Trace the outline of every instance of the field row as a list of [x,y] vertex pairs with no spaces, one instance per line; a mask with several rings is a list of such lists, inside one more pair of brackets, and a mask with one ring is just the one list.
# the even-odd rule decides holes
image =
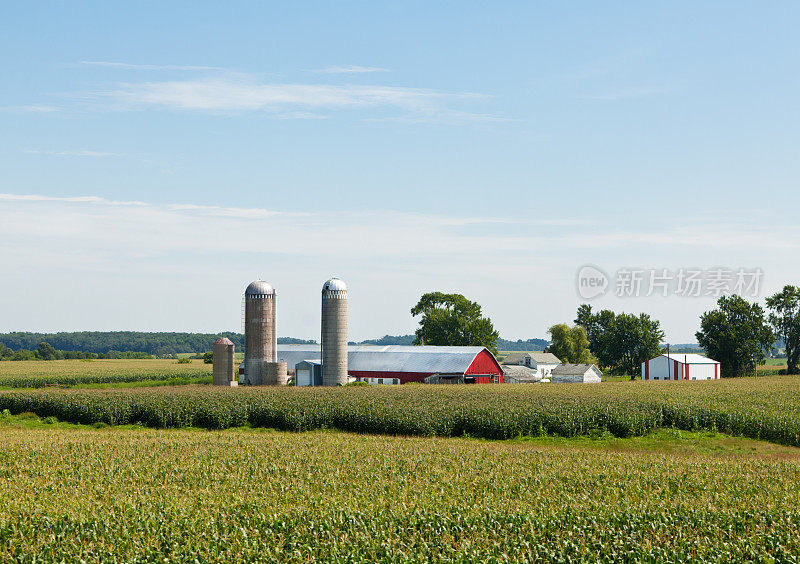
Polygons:
[[0,425],[0,561],[258,562],[476,562],[661,561],[796,562],[800,549],[800,468],[796,461],[588,451],[480,441],[362,436],[335,433],[221,432],[134,430],[19,430]]
[[532,435],[578,436],[603,429],[619,437],[637,436],[662,427],[690,430],[711,430],[800,447],[800,407],[797,377],[775,377],[753,380],[575,385],[398,386],[350,388],[221,389],[199,386],[170,389],[145,388],[121,390],[33,390],[0,392],[0,408],[16,413],[29,412],[73,423],[139,424],[160,428],[196,427],[221,429],[246,425],[296,431],[326,428],[362,433],[432,436],[470,436],[495,439]]
[[146,360],[99,360],[83,361],[77,360],[55,361],[34,361],[4,362],[0,363],[0,388],[26,388],[67,387],[92,384],[108,384],[155,381],[162,381],[180,378],[188,379],[211,375],[211,365],[195,360],[187,364],[180,364],[175,360],[148,359]]

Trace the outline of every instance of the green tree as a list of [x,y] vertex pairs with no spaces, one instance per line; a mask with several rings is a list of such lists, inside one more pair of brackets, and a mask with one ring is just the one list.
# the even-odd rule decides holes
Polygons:
[[4,344],[5,343],[0,342],[0,360],[4,360],[13,356],[13,351]]
[[646,314],[637,315],[624,313],[616,314],[608,309],[594,314],[588,304],[579,306],[575,322],[586,329],[589,348],[602,368],[607,368],[618,374],[629,374],[633,380],[639,372],[641,363],[661,353],[660,344],[665,337],[658,321],[652,319]]
[[590,352],[586,329],[582,326],[578,325],[570,328],[567,324],[557,324],[548,329],[551,343],[548,347],[548,351],[554,354],[565,363],[577,363],[582,364],[593,363],[594,359]]
[[573,322],[581,326],[586,330],[589,343],[589,350],[600,360],[600,351],[602,347],[601,337],[604,333],[612,324],[616,316],[611,310],[602,310],[596,314],[592,312],[591,306],[587,304],[583,304],[578,308],[576,318]]
[[701,329],[696,334],[697,341],[706,351],[710,357],[721,363],[721,377],[744,376],[753,373],[757,364],[765,359],[765,352],[771,348],[775,340],[774,333],[767,323],[763,309],[756,303],[751,303],[736,295],[720,297],[717,302],[717,309],[706,312],[701,316]]
[[465,346],[483,346],[490,350],[493,354],[497,353],[497,342],[499,335],[489,318],[482,316],[481,306],[459,294],[447,294],[439,292],[430,292],[422,295],[419,301],[410,311],[413,317],[421,315],[420,326],[415,333],[414,345]]
[[49,343],[45,342],[41,342],[37,348],[36,355],[39,359],[44,360],[54,360],[58,358],[58,353]]
[[769,315],[769,321],[777,337],[784,342],[787,358],[787,374],[796,374],[800,373],[798,366],[800,359],[800,288],[790,285],[785,285],[783,290],[766,299],[766,304],[771,311]]
[[209,352],[205,352],[202,356],[204,364],[213,364],[213,352],[211,351],[207,351]]

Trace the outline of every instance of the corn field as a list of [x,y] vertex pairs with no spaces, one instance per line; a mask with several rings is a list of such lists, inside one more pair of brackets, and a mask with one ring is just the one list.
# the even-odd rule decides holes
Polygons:
[[30,388],[63,387],[92,384],[108,384],[167,380],[175,378],[195,378],[211,375],[211,365],[204,364],[199,360],[194,360],[188,364],[178,364],[175,359],[164,360],[160,359],[130,360],[93,360],[89,361],[75,360],[0,362],[0,388]]
[[602,429],[618,437],[638,436],[661,427],[689,430],[710,430],[800,447],[800,379],[796,377],[773,377],[754,380],[745,379],[701,382],[641,382],[586,385],[388,386],[323,389],[319,388],[279,388],[221,389],[204,386],[187,386],[175,389],[149,388],[109,390],[25,390],[0,392],[0,408],[15,414],[25,412],[73,423],[137,424],[158,428],[197,427],[216,430],[249,425],[297,432],[323,428],[370,434],[436,436],[469,436],[490,439],[502,439],[531,435],[578,436]]
[[797,562],[800,554],[800,471],[797,456],[791,458],[667,455],[663,453],[601,451],[458,439],[370,436],[334,432],[290,433],[259,430],[212,431],[129,429],[20,429],[0,424],[0,562],[348,562],[691,562]]

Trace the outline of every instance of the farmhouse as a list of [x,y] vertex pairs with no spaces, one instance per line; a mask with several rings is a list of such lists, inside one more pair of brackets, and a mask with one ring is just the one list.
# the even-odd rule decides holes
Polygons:
[[552,370],[550,377],[552,383],[600,383],[602,372],[593,364],[561,364]]
[[[429,383],[503,383],[503,370],[493,355],[485,347],[439,346],[383,346],[361,345],[348,347],[348,376],[353,379],[370,383],[401,384],[410,382]],[[306,372],[313,370],[310,365],[320,360],[320,345],[277,345],[277,359]],[[299,385],[309,385],[314,380],[303,371],[301,379],[295,370],[295,382]]]
[[513,366],[515,365],[528,367],[536,371],[540,378],[548,378],[553,369],[561,363],[560,359],[552,353],[544,352],[522,352],[520,353],[509,353],[503,360],[503,365]]
[[714,360],[699,354],[677,354],[673,353],[660,355],[642,363],[641,372],[641,380],[705,380],[718,379],[720,375],[720,363]]

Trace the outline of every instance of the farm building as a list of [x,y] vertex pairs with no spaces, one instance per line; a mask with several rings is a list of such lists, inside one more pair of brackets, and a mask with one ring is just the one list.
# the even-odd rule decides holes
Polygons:
[[[410,382],[431,383],[503,383],[503,370],[493,355],[485,347],[400,346],[396,345],[386,346],[361,345],[348,347],[348,375],[352,378],[372,383],[397,383],[402,384]],[[318,363],[320,359],[320,345],[278,345],[277,356],[280,361],[286,362],[289,367],[294,367],[305,361]],[[302,369],[309,369],[305,364]]]
[[524,366],[532,369],[536,371],[540,378],[548,378],[553,369],[561,363],[561,360],[553,354],[548,352],[525,352],[523,353],[509,353],[503,360],[503,364],[509,366]]
[[718,379],[720,375],[720,363],[702,355],[696,354],[677,354],[673,353],[660,355],[642,363],[641,372],[641,380],[705,380]]
[[520,383],[534,383],[542,381],[542,377],[537,370],[521,365],[507,365],[503,364],[503,383],[513,384]]
[[601,382],[601,371],[593,364],[561,364],[551,371],[550,378],[552,383],[597,383]]

